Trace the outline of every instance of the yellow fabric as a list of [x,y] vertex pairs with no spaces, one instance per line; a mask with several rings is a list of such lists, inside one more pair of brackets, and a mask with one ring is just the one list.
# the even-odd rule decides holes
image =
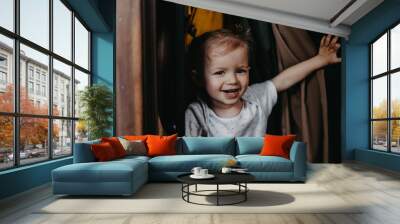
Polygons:
[[[195,37],[196,35],[196,37],[206,32],[217,30],[222,28],[223,26],[223,14],[203,9],[195,8],[191,7],[187,7],[187,14],[189,18],[193,17],[192,23],[196,29]],[[191,42],[193,38],[190,34],[186,33],[185,36],[185,43],[187,47]]]

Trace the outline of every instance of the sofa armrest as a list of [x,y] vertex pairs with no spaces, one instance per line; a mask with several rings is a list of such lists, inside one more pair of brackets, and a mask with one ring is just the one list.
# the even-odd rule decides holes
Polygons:
[[304,181],[306,180],[307,162],[306,143],[302,142],[295,141],[292,146],[290,152],[290,159],[293,163],[294,169],[293,173],[294,173],[293,177],[295,181]]
[[95,141],[91,141],[80,143],[76,143],[74,144],[73,163],[78,163],[95,162],[96,160],[91,150],[91,145],[94,144],[100,143],[100,141],[98,140],[93,140]]

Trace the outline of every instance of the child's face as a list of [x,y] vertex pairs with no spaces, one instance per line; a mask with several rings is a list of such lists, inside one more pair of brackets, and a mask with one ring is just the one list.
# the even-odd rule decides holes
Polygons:
[[208,56],[208,60],[206,60],[204,72],[205,82],[205,87],[208,94],[211,99],[212,107],[229,108],[236,105],[241,104],[241,98],[248,86],[249,80],[248,51],[246,47],[240,46],[232,50],[227,51],[225,47],[221,46],[217,46],[209,49]]

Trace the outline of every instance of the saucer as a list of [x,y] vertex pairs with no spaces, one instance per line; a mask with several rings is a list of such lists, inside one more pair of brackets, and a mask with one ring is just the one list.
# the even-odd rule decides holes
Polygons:
[[190,178],[197,179],[210,179],[215,177],[215,176],[211,174],[203,175],[196,175],[192,174],[191,176],[190,174]]

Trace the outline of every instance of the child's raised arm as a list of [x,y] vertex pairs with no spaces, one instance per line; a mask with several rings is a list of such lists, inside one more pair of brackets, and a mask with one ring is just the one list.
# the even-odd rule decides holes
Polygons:
[[341,58],[337,58],[337,51],[340,47],[337,36],[333,37],[333,39],[331,35],[327,35],[321,39],[319,51],[317,55],[309,59],[288,68],[283,71],[275,77],[272,80],[278,92],[283,91],[289,88],[293,85],[302,80],[306,77],[313,71],[321,68],[327,65],[341,62]]

